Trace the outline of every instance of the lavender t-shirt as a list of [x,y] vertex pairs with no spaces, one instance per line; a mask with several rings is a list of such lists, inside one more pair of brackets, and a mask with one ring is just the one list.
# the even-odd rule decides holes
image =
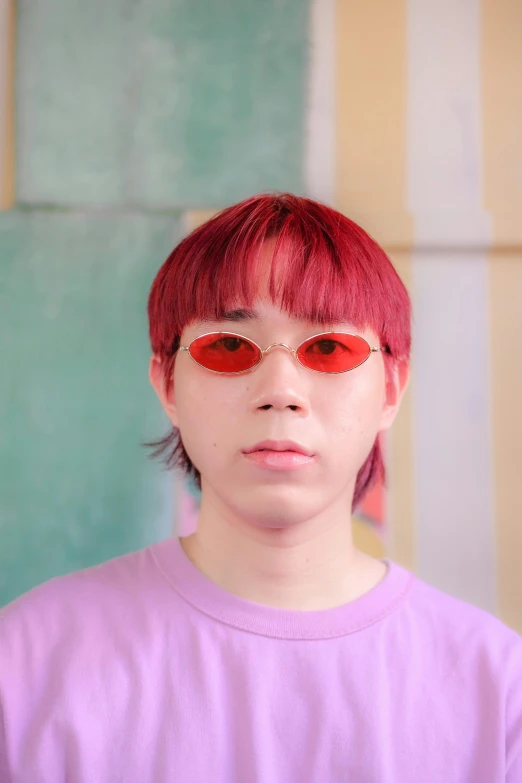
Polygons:
[[67,576],[55,578],[31,590],[0,611],[0,783],[429,783],[522,783],[522,638],[490,614],[437,590],[389,559],[387,575],[375,588],[351,603],[329,610],[301,612],[270,608],[231,595],[208,580],[189,560],[176,537]]

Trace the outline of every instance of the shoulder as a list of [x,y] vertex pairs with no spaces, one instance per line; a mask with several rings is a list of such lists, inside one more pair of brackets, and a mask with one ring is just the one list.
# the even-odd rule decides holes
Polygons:
[[[453,595],[410,573],[408,587],[397,618],[399,624],[411,629],[412,642],[454,661],[455,665],[468,663],[472,660],[492,670],[506,672],[508,663],[522,677],[522,636],[492,612]],[[402,566],[394,565],[404,573],[409,573]]]
[[2,721],[9,727],[12,754],[16,757],[14,746],[20,737],[22,749],[36,742],[44,745],[57,726],[68,725],[70,732],[79,732],[94,703],[111,704],[117,699],[123,702],[144,661],[154,667],[154,654],[163,639],[158,630],[171,603],[171,594],[155,565],[153,546],[84,569],[51,579],[25,593],[0,610],[0,777],[2,781],[1,760],[6,754],[3,743]]
[[484,688],[488,685],[507,700],[516,692],[522,717],[522,636],[492,612],[454,596],[414,575],[395,564],[404,574],[410,573],[407,590],[397,612],[393,627],[398,638],[408,641],[408,654],[427,660],[441,673],[470,682],[471,678],[479,679]]
[[496,721],[500,721],[505,733],[508,765],[522,762],[522,636],[493,613],[451,595],[417,578],[413,579],[408,597],[403,606],[404,613],[403,620],[409,630],[412,643],[442,678],[441,682],[453,681],[461,684],[460,693],[480,692],[482,700],[489,705],[489,710],[498,710]]
[[38,650],[51,649],[69,639],[78,641],[87,634],[101,631],[104,626],[111,625],[115,628],[126,621],[139,603],[143,603],[150,591],[155,589],[156,571],[154,567],[151,546],[69,574],[55,577],[31,589],[0,609],[0,665],[7,657],[20,661],[29,654],[34,659]]
[[462,650],[477,651],[481,649],[489,652],[492,658],[502,658],[507,650],[512,648],[514,655],[522,655],[522,636],[493,613],[476,605],[454,596],[415,576],[412,583],[407,605],[408,609],[425,630],[434,640],[444,640],[445,644],[455,643]]

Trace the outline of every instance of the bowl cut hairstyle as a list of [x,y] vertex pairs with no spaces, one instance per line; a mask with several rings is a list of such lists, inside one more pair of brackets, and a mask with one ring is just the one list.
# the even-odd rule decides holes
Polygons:
[[[187,325],[200,320],[219,320],[225,313],[238,308],[252,308],[257,294],[256,282],[263,245],[268,240],[275,240],[269,272],[269,297],[291,317],[307,320],[321,328],[340,321],[350,322],[358,329],[372,329],[381,340],[387,385],[391,381],[393,366],[398,360],[409,360],[411,347],[411,302],[405,286],[384,250],[357,224],[331,207],[310,199],[287,193],[257,195],[224,209],[186,236],[172,251],[159,270],[152,284],[147,307],[151,349],[161,360],[165,385],[171,379],[182,332]],[[166,468],[178,468],[201,489],[201,475],[185,450],[178,428],[173,427],[163,438],[142,444],[152,450],[150,458],[161,458]],[[358,506],[370,488],[378,481],[387,481],[379,433],[371,450],[357,475],[352,510]]]

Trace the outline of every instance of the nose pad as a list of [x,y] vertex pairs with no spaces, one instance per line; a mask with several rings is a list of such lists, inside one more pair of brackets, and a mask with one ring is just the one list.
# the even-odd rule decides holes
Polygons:
[[273,348],[278,347],[282,347],[286,349],[293,357],[295,366],[302,366],[300,362],[297,355],[297,351],[296,351],[289,346],[285,344],[281,343],[277,343],[269,346],[262,352],[262,359],[264,359],[266,354]]
[[285,348],[293,354],[295,355],[293,349],[289,346],[285,344],[279,343],[277,344],[273,344],[269,346],[263,351],[263,355],[267,353],[271,348],[276,347],[283,347]]

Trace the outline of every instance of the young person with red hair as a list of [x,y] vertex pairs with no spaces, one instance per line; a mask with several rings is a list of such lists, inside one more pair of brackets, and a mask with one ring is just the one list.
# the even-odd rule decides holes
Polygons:
[[257,196],[224,210],[181,241],[160,269],[151,288],[148,306],[152,352],[149,377],[173,429],[151,447],[168,465],[184,471],[202,490],[196,533],[182,538],[174,536],[139,551],[48,582],[23,595],[0,612],[0,781],[4,783],[175,783],[341,783],[493,783],[522,781],[522,639],[493,615],[439,591],[390,559],[378,560],[358,550],[352,541],[351,514],[376,479],[385,477],[379,435],[393,424],[408,382],[410,347],[410,299],[385,252],[358,226],[334,210],[308,199],[287,194]]

